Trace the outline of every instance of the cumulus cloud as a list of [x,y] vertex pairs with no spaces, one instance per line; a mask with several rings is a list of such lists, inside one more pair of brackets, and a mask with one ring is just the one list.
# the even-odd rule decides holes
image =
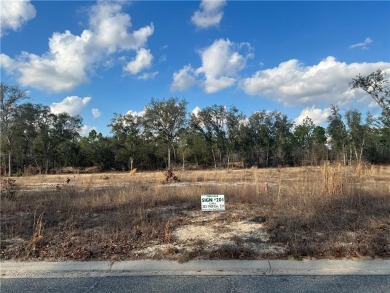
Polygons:
[[[218,39],[213,42],[210,46],[199,51],[201,59],[202,65],[195,70],[189,65],[184,66],[183,68],[173,74],[173,82],[171,88],[174,90],[182,90],[194,85],[197,81],[203,86],[205,93],[214,93],[226,88],[233,86],[238,81],[238,74],[246,65],[247,59],[254,57],[251,52],[252,48],[247,44],[237,44],[228,40]],[[249,52],[245,53],[241,53],[245,47]]]
[[153,55],[150,52],[150,50],[143,48],[142,48],[137,51],[136,57],[133,60],[128,63],[124,69],[124,71],[128,72],[132,74],[136,74],[145,69],[150,67],[153,59]]
[[383,62],[371,63],[353,63],[349,64],[337,61],[335,58],[330,56],[313,66],[307,66],[294,59],[280,63],[279,66],[269,69],[258,71],[250,77],[241,80],[240,86],[247,94],[256,95],[273,99],[286,105],[304,105],[308,106],[317,105],[322,103],[344,105],[349,104],[353,101],[367,98],[365,94],[358,90],[353,90],[349,88],[349,82],[359,74],[367,75],[379,69],[390,73],[390,63]]
[[316,126],[319,126],[326,122],[331,113],[331,109],[329,108],[321,109],[314,106],[310,107],[308,107],[303,109],[298,117],[294,120],[296,124],[297,125],[298,125],[302,124],[304,119],[308,117],[311,119]]
[[25,52],[13,59],[5,55],[1,58],[7,60],[6,64],[0,64],[8,72],[15,73],[18,77],[18,82],[23,86],[30,86],[49,91],[58,92],[72,89],[79,84],[87,81],[87,69],[94,63],[95,59],[94,54],[88,54],[87,47],[93,37],[90,31],[84,31],[81,36],[74,36],[68,31],[62,34],[55,32],[49,41],[49,53],[39,56]]
[[0,67],[3,68],[8,71],[11,71],[12,69],[15,65],[15,61],[11,58],[8,56],[4,54],[0,54]]
[[6,34],[8,30],[16,31],[22,27],[26,22],[32,19],[36,16],[36,11],[34,7],[29,0],[23,1],[22,0],[16,1],[12,1],[0,0],[0,6],[1,10],[0,11],[0,37]]
[[101,112],[98,108],[93,108],[91,111],[94,118],[96,118],[100,117],[102,113]]
[[191,19],[192,23],[196,25],[199,28],[205,29],[211,26],[217,26],[220,22],[223,16],[222,7],[226,4],[226,0],[202,0],[200,5],[199,10],[195,11]]
[[20,85],[25,86],[30,86],[51,92],[60,92],[74,89],[77,86],[88,81],[88,76],[98,64],[115,52],[131,50],[137,50],[144,47],[148,39],[153,33],[154,29],[153,24],[141,28],[135,31],[129,32],[128,30],[131,26],[130,16],[121,12],[122,6],[117,2],[99,2],[92,7],[89,20],[89,28],[84,30],[80,35],[74,35],[68,30],[63,33],[55,32],[49,40],[49,50],[40,56],[30,53],[24,52],[13,59],[6,55],[2,54],[1,59],[1,67],[5,69],[8,74],[15,74]]
[[81,136],[86,137],[88,136],[89,132],[93,130],[97,131],[97,127],[87,125],[83,125],[80,130],[79,133]]
[[139,111],[129,110],[126,114],[126,115],[130,115],[136,118],[142,118],[145,114],[145,110]]
[[360,48],[364,50],[369,49],[369,46],[367,46],[373,42],[368,36],[363,42],[354,44],[349,47],[350,48]]
[[245,56],[240,54],[238,51],[237,45],[228,40],[218,39],[210,46],[201,51],[202,66],[196,70],[197,74],[203,73],[205,77],[204,86],[204,90],[208,93],[213,93],[233,85],[237,79],[235,75],[245,67],[247,59],[253,56],[249,54]]
[[79,115],[84,107],[90,102],[91,98],[92,97],[87,97],[81,98],[77,96],[70,96],[68,97],[67,97],[62,101],[58,103],[54,103],[50,106],[50,110],[55,114],[57,114],[65,112],[72,116]]
[[138,76],[137,78],[141,80],[147,80],[152,79],[156,76],[157,76],[159,72],[157,71],[153,71],[155,72],[146,72]]
[[148,38],[154,33],[154,28],[152,24],[144,27],[136,31],[129,33],[127,29],[131,27],[131,19],[129,15],[121,12],[122,8],[119,2],[104,2],[100,1],[98,4],[92,7],[89,21],[91,29],[95,35],[94,43],[101,48],[105,48],[110,53],[116,52],[118,50],[136,50],[144,46]]
[[171,86],[171,89],[175,91],[178,90],[184,90],[190,87],[196,83],[195,76],[195,72],[191,65],[186,65],[181,69],[173,73],[173,82]]

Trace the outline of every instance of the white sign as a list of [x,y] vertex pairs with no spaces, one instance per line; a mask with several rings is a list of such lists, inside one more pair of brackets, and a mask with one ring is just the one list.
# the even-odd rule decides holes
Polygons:
[[225,200],[224,195],[201,195],[201,205],[202,211],[224,211],[225,209]]

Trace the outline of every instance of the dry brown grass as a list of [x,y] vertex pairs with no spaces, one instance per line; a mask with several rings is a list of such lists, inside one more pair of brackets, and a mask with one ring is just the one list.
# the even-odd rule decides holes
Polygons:
[[[57,175],[22,177],[16,179],[17,193],[12,197],[1,197],[1,259],[36,259],[54,260],[77,259],[106,259],[163,258],[183,261],[194,258],[283,258],[294,257],[335,258],[390,257],[390,167],[365,165],[346,167],[337,164],[317,167],[270,169],[217,170],[195,171],[174,171],[182,182],[164,183],[164,172],[124,173]],[[195,239],[182,244],[175,233],[179,228],[184,229],[191,224],[208,225],[223,233],[224,227],[241,222],[261,218],[262,227],[269,236],[267,241],[253,237],[234,237],[227,243],[207,248],[207,239]],[[200,194],[224,194],[226,199],[226,212],[200,213]],[[272,244],[284,249],[275,251],[263,248]],[[161,249],[151,255],[145,252],[157,246]]]

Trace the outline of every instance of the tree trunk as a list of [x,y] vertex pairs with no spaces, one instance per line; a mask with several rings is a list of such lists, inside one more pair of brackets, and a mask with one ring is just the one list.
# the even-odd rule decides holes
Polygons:
[[352,151],[353,153],[352,148],[350,145],[349,150],[349,164],[351,167],[352,163]]
[[213,154],[214,168],[216,169],[217,168],[215,154],[213,149],[211,146],[212,156]]
[[358,164],[360,164],[360,161],[357,149],[354,143],[354,146],[353,146],[356,159]]
[[171,161],[170,163],[171,160],[170,155],[170,148],[168,144],[168,170],[172,169],[171,168],[171,163],[170,165]]
[[12,175],[12,171],[11,160],[11,151],[9,151],[8,156],[8,166],[9,170],[8,168],[9,177],[13,176]]
[[266,159],[266,166],[269,167],[269,144],[267,148]]
[[184,152],[183,150],[182,157],[182,169],[184,172],[185,168],[185,157]]
[[362,162],[362,158],[364,147],[365,141],[364,137],[363,139],[360,151],[359,160],[360,164]]
[[347,164],[347,154],[345,150],[345,146],[343,146],[342,149],[343,163],[345,167]]
[[177,159],[177,154],[176,149],[173,145],[172,150],[173,148],[173,152],[174,158],[173,156],[175,163]]

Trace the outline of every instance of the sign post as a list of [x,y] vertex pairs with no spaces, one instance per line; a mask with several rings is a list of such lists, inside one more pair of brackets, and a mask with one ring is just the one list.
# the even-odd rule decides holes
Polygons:
[[201,205],[202,211],[225,211],[225,200],[224,195],[201,195]]

